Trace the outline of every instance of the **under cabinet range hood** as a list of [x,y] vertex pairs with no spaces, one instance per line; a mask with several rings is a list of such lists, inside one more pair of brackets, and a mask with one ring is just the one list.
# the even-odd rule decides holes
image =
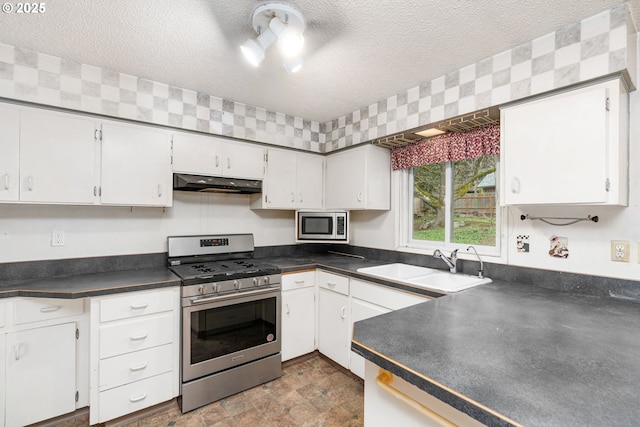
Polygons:
[[206,176],[185,174],[173,174],[173,189],[179,191],[211,192],[243,194],[253,194],[262,192],[262,181],[258,180],[237,179],[233,178]]

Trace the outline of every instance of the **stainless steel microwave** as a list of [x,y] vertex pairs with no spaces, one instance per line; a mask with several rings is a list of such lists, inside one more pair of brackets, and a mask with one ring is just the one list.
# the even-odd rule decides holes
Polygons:
[[296,241],[301,242],[308,242],[315,241],[348,243],[349,229],[349,212],[345,211],[296,211]]

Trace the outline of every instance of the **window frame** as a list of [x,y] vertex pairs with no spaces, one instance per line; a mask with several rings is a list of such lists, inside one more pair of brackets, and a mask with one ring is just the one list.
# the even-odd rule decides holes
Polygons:
[[[457,249],[461,252],[466,252],[470,244],[453,242],[453,229],[454,217],[453,212],[454,202],[453,198],[454,162],[450,161],[445,163],[444,173],[445,177],[445,242],[413,239],[413,168],[402,170],[400,193],[400,246],[410,249],[421,251],[430,251],[436,249],[452,251]],[[500,257],[502,244],[502,208],[500,204],[500,190],[499,186],[500,160],[496,154],[496,227],[495,246],[473,245],[479,253],[484,256]]]

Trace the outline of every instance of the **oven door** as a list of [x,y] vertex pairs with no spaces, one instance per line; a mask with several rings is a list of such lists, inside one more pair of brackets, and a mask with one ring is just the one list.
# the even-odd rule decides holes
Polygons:
[[209,298],[183,298],[182,341],[182,381],[185,382],[268,356],[279,353],[281,349],[281,292],[279,288],[265,289]]

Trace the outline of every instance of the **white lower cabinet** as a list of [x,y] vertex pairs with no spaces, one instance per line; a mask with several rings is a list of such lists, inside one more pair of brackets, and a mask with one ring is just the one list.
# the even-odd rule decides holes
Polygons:
[[350,342],[351,336],[349,316],[349,281],[347,277],[319,271],[318,276],[318,321],[317,325],[318,337],[318,351],[344,367],[349,369]]
[[286,274],[282,276],[282,361],[288,360],[314,351],[315,347],[315,275],[314,271],[291,274]]
[[[391,426],[414,427],[437,427],[455,425],[469,427],[480,427],[484,425],[466,414],[443,402],[413,385],[394,375],[390,376],[380,376],[380,367],[366,360],[365,372],[364,427],[386,427]],[[378,382],[379,375],[382,381]]]
[[6,337],[6,426],[23,426],[75,411],[76,381],[76,322],[62,324],[10,333]]
[[95,424],[111,420],[174,398],[179,394],[179,349],[180,297],[178,287],[91,298],[90,380],[91,385],[90,406],[90,423]]
[[66,414],[88,404],[88,387],[86,369],[88,334],[83,300],[71,300],[44,298],[17,298],[0,303],[2,353],[0,367],[0,378],[4,394],[0,403],[1,425],[16,427],[24,426]]

